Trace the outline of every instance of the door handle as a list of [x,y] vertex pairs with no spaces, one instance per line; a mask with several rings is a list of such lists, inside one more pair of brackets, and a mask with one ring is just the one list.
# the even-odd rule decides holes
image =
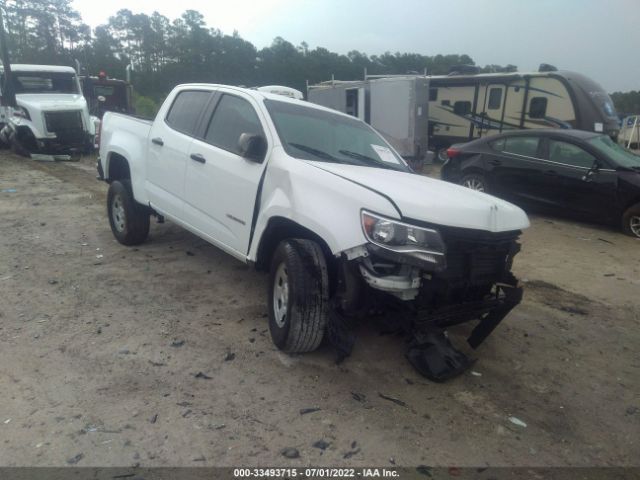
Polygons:
[[160,145],[158,146],[163,146],[164,144],[164,143],[162,139],[163,138],[157,137],[151,140],[153,144]]
[[190,158],[195,161],[200,163],[205,164],[206,163],[206,159],[200,154],[195,153],[190,155]]

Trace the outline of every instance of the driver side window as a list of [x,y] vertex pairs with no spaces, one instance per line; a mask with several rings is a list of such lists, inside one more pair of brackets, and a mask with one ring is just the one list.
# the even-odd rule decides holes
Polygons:
[[592,168],[596,161],[595,157],[576,145],[570,143],[554,140],[549,140],[549,160],[553,162],[564,164],[576,167],[588,168]]
[[236,96],[228,94],[223,94],[216,107],[206,132],[204,140],[208,143],[215,146],[239,155],[238,145],[238,141],[241,134],[246,133],[253,135],[260,135],[264,137],[264,133],[259,119],[252,105],[246,100]]

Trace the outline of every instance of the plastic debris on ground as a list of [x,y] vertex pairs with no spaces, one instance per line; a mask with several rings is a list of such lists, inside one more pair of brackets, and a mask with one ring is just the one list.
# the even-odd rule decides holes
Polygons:
[[527,427],[527,424],[521,420],[516,417],[512,416],[511,415],[508,419],[509,421],[515,425],[525,428]]
[[80,157],[73,157],[70,155],[62,155],[40,154],[36,154],[32,153],[30,156],[31,159],[37,161],[49,162],[62,161],[78,161]]
[[443,382],[460,374],[467,370],[474,362],[463,353],[453,347],[445,333],[436,331],[417,334],[406,352],[406,356],[411,365],[421,374],[432,381],[439,382]]

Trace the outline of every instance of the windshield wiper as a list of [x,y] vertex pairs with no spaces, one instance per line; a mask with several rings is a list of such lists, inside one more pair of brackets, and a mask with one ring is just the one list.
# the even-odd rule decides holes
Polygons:
[[376,160],[375,158],[359,153],[347,150],[339,150],[339,153],[349,157],[364,161],[368,164],[374,164],[379,167],[399,171],[403,171],[403,169],[398,166],[398,167],[388,163],[384,163],[383,161]]
[[311,154],[319,158],[335,162],[339,162],[339,160],[328,153],[321,150],[310,147],[306,145],[295,143],[288,143],[288,145],[292,146],[298,149]]

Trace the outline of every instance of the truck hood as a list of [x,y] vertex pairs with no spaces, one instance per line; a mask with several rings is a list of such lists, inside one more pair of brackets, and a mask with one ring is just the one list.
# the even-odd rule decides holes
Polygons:
[[495,232],[519,230],[529,227],[528,217],[522,209],[501,199],[450,183],[415,174],[384,169],[322,162],[308,161],[311,165],[341,177],[346,180],[375,191],[391,200],[397,207],[403,217],[435,224]]
[[18,105],[26,108],[31,112],[57,111],[68,110],[86,110],[87,106],[85,98],[81,95],[77,94],[17,94],[16,99]]

